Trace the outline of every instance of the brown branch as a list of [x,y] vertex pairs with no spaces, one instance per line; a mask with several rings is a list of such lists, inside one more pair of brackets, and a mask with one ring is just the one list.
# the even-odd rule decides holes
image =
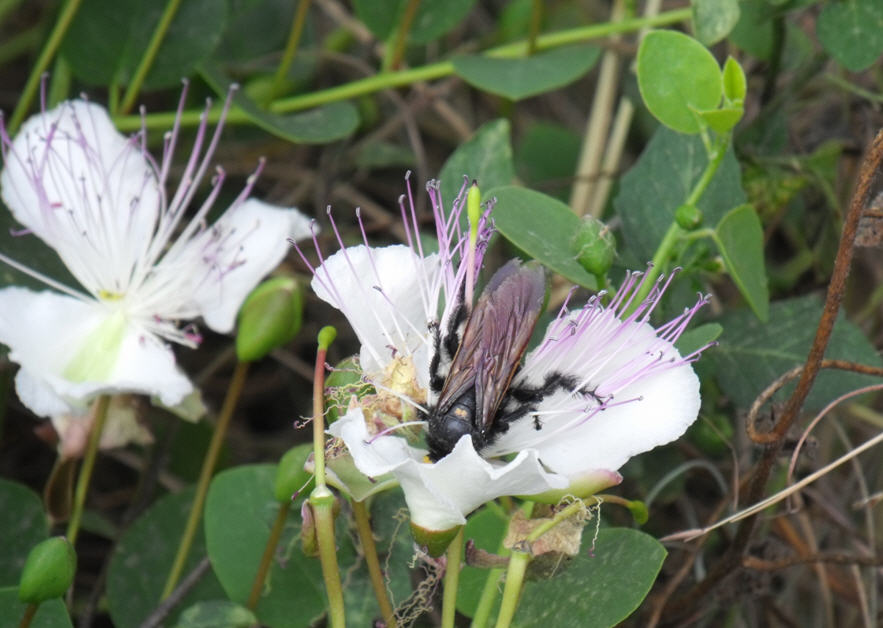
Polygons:
[[801,556],[793,556],[777,560],[767,560],[747,555],[743,557],[742,566],[746,568],[761,571],[773,571],[799,565],[819,562],[848,565],[878,566],[883,565],[883,556],[868,556],[848,554],[833,552],[818,552],[820,553]]
[[[801,365],[793,368],[781,376],[760,393],[753,403],[748,414],[746,428],[750,439],[757,444],[769,444],[781,438],[778,428],[778,422],[771,431],[762,432],[758,431],[756,423],[761,409],[779,389],[803,373],[805,366]],[[872,366],[841,360],[828,359],[822,361],[819,368],[823,369],[830,368],[883,377],[883,367]]]
[[[883,129],[873,140],[862,162],[857,184],[845,219],[822,314],[813,343],[795,389],[787,402],[784,410],[772,432],[776,437],[763,452],[750,481],[745,502],[755,503],[761,500],[764,494],[767,482],[784,441],[784,436],[795,420],[809,393],[820,368],[844,294],[854,252],[853,248],[859,221],[868,203],[872,181],[883,160]],[[668,615],[672,618],[682,615],[706,597],[717,584],[741,566],[742,557],[753,533],[756,517],[749,517],[742,520],[731,545],[707,576],[684,595],[670,603]]]

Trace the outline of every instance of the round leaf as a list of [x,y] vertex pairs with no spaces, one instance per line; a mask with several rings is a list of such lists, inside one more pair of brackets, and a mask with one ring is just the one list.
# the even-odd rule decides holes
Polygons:
[[692,0],[692,6],[694,31],[698,40],[709,46],[725,38],[739,21],[740,12],[739,5],[739,0]]
[[642,40],[637,57],[637,70],[639,87],[643,99],[650,112],[666,126],[684,133],[698,133],[701,128],[694,111],[713,110],[719,105],[722,94],[721,72],[716,60],[703,45],[686,35],[673,31],[653,31]]
[[503,96],[512,100],[518,100],[550,91],[564,86],[578,79],[593,67],[600,55],[599,49],[591,46],[580,45],[554,49],[522,58],[514,59],[495,58],[483,55],[472,55],[457,57],[453,60],[455,72],[467,82],[478,89]]
[[47,538],[49,531],[49,523],[43,509],[40,497],[24,485],[8,480],[0,478],[0,539],[3,539],[3,551],[0,551],[0,586],[17,586],[24,565],[31,548]]
[[[194,495],[194,489],[190,488],[180,493],[163,496],[122,535],[111,559],[107,583],[107,600],[114,626],[121,628],[137,627],[155,610],[180,541]],[[210,569],[169,616],[168,623],[173,625],[181,609],[201,600],[223,598],[223,591]],[[205,556],[205,544],[202,530],[198,529],[183,573],[190,573]]]
[[817,35],[824,48],[842,65],[851,71],[858,72],[868,67],[878,59],[883,51],[883,4],[877,0],[851,0],[847,2],[830,2],[826,3],[817,20]]
[[597,289],[596,279],[580,265],[577,259],[578,251],[574,249],[574,236],[581,230],[581,221],[564,203],[539,192],[513,186],[507,186],[487,191],[486,198],[496,197],[493,216],[496,228],[507,240],[532,257],[572,282],[591,289]]
[[[628,528],[610,528],[600,530],[592,549],[585,548],[552,579],[526,583],[515,623],[522,628],[544,628],[555,625],[589,626],[600,628],[616,625],[633,612],[645,597],[656,578],[666,554],[662,545],[649,535]],[[583,546],[591,542],[591,534],[583,534]]]
[[[72,628],[72,624],[65,605],[61,599],[53,599],[40,604],[30,624],[30,628]],[[17,587],[0,588],[0,626],[18,627],[28,605],[19,600]]]

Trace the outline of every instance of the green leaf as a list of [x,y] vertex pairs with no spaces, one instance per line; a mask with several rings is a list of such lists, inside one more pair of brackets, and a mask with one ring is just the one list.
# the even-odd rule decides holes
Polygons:
[[686,331],[680,336],[675,344],[677,350],[682,356],[686,356],[690,354],[711,342],[715,341],[721,334],[723,330],[722,326],[717,323],[708,323]]
[[559,199],[566,202],[568,198],[571,180],[575,171],[581,146],[581,138],[570,129],[561,124],[540,121],[532,124],[525,129],[520,143],[516,150],[515,159],[519,176],[525,183],[527,187],[542,189]]
[[[332,103],[303,112],[286,115],[279,115],[263,110],[240,90],[233,95],[233,103],[243,111],[255,125],[276,136],[295,143],[317,144],[326,143],[347,137],[359,126],[359,116],[356,108],[351,102],[342,102]],[[200,74],[220,97],[225,97],[232,82],[222,74],[218,67],[206,63],[201,65],[199,69]]]
[[[137,520],[122,536],[111,558],[107,582],[107,603],[115,628],[134,628],[140,625],[156,608],[180,541],[194,495],[193,489],[189,488],[181,493],[167,495],[161,498]],[[225,593],[210,569],[169,616],[167,623],[173,625],[182,609],[198,601],[222,598]],[[183,574],[190,573],[205,557],[206,552],[202,529],[197,532]]]
[[[606,528],[599,531],[593,549],[583,548],[580,554],[563,567],[561,573],[548,580],[526,583],[514,624],[520,628],[544,628],[561,624],[561,617],[567,616],[567,625],[600,628],[614,626],[630,615],[640,604],[649,591],[659,572],[666,554],[662,545],[652,537],[639,531],[625,528]],[[583,538],[584,546],[591,543],[592,534],[586,533]]]
[[496,228],[507,240],[532,257],[572,282],[593,290],[597,288],[596,279],[581,266],[577,260],[578,251],[574,250],[574,238],[581,228],[581,221],[564,203],[542,193],[514,186],[506,186],[488,191],[486,197],[496,197],[493,215]]
[[738,22],[740,13],[738,0],[692,0],[693,28],[696,38],[706,46],[710,46],[724,39]]
[[[214,58],[230,62],[244,62],[268,57],[273,58],[272,53],[277,53],[284,48],[291,26],[297,4],[287,0],[235,0],[228,3],[229,17],[221,43],[215,50]],[[314,39],[308,20],[302,36],[295,62],[296,65]],[[315,59],[311,58],[311,65],[315,63]],[[272,61],[278,64],[278,57]]]
[[[731,312],[718,319],[724,330],[718,346],[704,355],[703,362],[707,360],[712,363],[722,390],[740,407],[747,408],[761,391],[788,370],[805,362],[822,312],[822,303],[816,296],[809,296],[771,303],[768,323],[761,323],[748,309]],[[877,351],[858,327],[840,316],[835,325],[825,357],[879,366],[883,363]],[[806,403],[807,410],[818,410],[833,399],[847,392],[880,381],[872,377],[834,370],[823,370],[819,374]],[[793,386],[788,386],[773,399],[781,401],[786,398]]]
[[[464,183],[464,175],[477,182],[482,192],[484,198],[488,198],[486,191],[494,187],[510,184],[515,177],[510,131],[510,123],[503,118],[487,122],[478,129],[470,139],[460,145],[448,158],[439,174],[442,198],[448,211]],[[464,210],[463,225],[466,219]]]
[[[212,481],[207,498],[204,519],[207,550],[214,570],[229,599],[240,604],[247,602],[255,575],[279,507],[274,495],[275,464],[241,466],[221,472]],[[307,626],[314,622],[325,610],[326,600],[319,561],[302,554],[299,540],[300,518],[298,509],[294,508],[290,512],[259,602],[255,611],[261,623],[273,628]],[[343,564],[352,560],[353,550],[346,537],[338,536],[339,559]]]
[[737,107],[723,107],[719,109],[696,112],[706,123],[711,128],[718,133],[723,134],[728,132],[739,122],[743,115],[744,110],[741,106]]
[[737,102],[741,103],[745,98],[747,91],[747,80],[743,69],[737,60],[730,55],[725,63],[722,74],[724,97],[731,102]]
[[[484,508],[470,516],[465,527],[465,538],[474,541],[476,548],[495,554],[498,552],[507,529],[508,521],[491,508]],[[491,570],[464,565],[461,571],[456,605],[459,612],[469,617],[473,617],[475,613],[489,574]],[[499,594],[495,606],[499,608]],[[491,617],[495,616],[493,611]]]
[[484,55],[473,55],[454,57],[453,63],[456,74],[477,89],[492,93],[514,100],[518,100],[551,91],[569,84],[588,72],[596,63],[600,55],[600,50],[594,46],[578,45],[559,48],[537,53],[527,57],[515,59],[496,58]]
[[182,612],[176,628],[245,628],[257,624],[257,619],[253,612],[243,606],[227,600],[210,600],[198,602]]
[[729,40],[737,47],[758,59],[767,60],[771,58],[773,48],[774,34],[773,10],[766,0],[744,0],[740,5],[740,18],[730,34]]
[[818,17],[816,24],[817,35],[822,45],[836,61],[851,71],[856,72],[866,69],[878,59],[883,51],[883,4],[877,0],[851,0],[847,2],[827,2]]
[[[72,623],[62,599],[54,599],[45,602],[40,605],[30,624],[30,628],[72,628]],[[27,605],[19,600],[17,587],[5,587],[0,589],[0,626],[9,627],[19,626]]]
[[[0,586],[17,586],[26,558],[33,547],[47,538],[49,534],[49,522],[43,508],[41,498],[26,486],[0,477],[0,537],[3,548],[0,552]],[[0,625],[7,625],[1,621]]]
[[[635,267],[641,266],[651,259],[663,236],[675,218],[675,211],[687,198],[690,191],[701,176],[708,162],[707,154],[699,137],[681,135],[666,128],[658,128],[635,165],[622,177],[617,195],[614,199],[614,206],[623,223],[622,230],[626,251],[620,251],[625,265]],[[730,148],[697,206],[703,212],[705,224],[716,225],[734,205],[744,203],[746,199],[742,186],[739,164]]]
[[[429,43],[447,33],[463,20],[472,8],[477,0],[421,0],[408,34],[408,41],[415,44]],[[384,40],[388,38],[399,25],[409,0],[353,0],[356,15],[378,38]]]
[[721,71],[713,55],[701,44],[687,35],[673,31],[653,31],[642,40],[637,57],[637,71],[640,93],[649,111],[663,124],[675,130],[685,133],[699,133],[701,127],[693,110],[709,110],[717,108],[721,101],[722,91]]
[[[75,76],[90,85],[128,84],[143,56],[166,3],[149,0],[85,0],[78,10],[61,45],[61,54],[69,64]],[[145,89],[159,89],[179,86],[182,78],[191,75],[198,63],[209,56],[219,43],[226,23],[226,3],[209,0],[189,0],[181,4],[168,29],[144,83]]]
[[749,305],[761,321],[767,321],[769,313],[769,297],[763,247],[763,228],[753,206],[745,204],[732,209],[717,225],[713,237],[720,251],[728,272]]

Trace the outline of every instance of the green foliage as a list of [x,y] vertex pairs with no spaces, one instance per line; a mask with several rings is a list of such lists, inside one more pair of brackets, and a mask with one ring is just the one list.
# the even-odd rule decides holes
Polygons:
[[496,228],[509,241],[527,254],[574,283],[594,289],[597,284],[595,278],[577,260],[581,244],[574,239],[581,230],[581,221],[567,206],[553,198],[532,190],[511,186],[489,190],[486,195],[497,199],[493,214]]
[[666,552],[662,545],[649,535],[628,528],[606,528],[598,531],[596,540],[592,538],[593,529],[591,522],[584,532],[581,553],[570,561],[556,576],[548,580],[529,582],[525,586],[515,624],[522,628],[546,626],[558,623],[566,616],[568,624],[584,626],[612,627],[628,617],[638,606],[649,591],[662,565]]
[[[409,32],[409,41],[414,44],[426,44],[442,36],[456,26],[471,10],[477,0],[421,0]],[[357,15],[380,40],[385,39],[394,33],[403,16],[409,0],[355,0],[354,7]]]
[[672,31],[653,31],[642,40],[637,57],[638,84],[645,104],[652,114],[668,127],[683,133],[698,133],[701,129],[695,112],[713,110],[718,107],[722,94],[721,73],[717,61],[703,45],[686,35]]
[[[167,576],[171,567],[193,499],[193,489],[162,497],[127,529],[116,546],[109,565],[107,588],[107,600],[111,617],[116,628],[133,628],[140,625],[156,609]],[[218,599],[224,597],[224,592],[210,568],[169,616],[170,623],[176,621],[181,611],[198,601]],[[190,573],[206,556],[205,541],[200,529],[195,538],[183,573]]]
[[0,586],[18,586],[21,572],[31,548],[48,537],[49,531],[49,523],[43,509],[40,497],[23,485],[0,477],[0,538],[4,539],[3,549],[0,553]]
[[[62,54],[77,78],[90,85],[128,85],[147,48],[150,38],[160,19],[165,3],[148,0],[84,0],[62,44]],[[226,25],[226,3],[213,0],[190,0],[182,3],[170,25],[144,83],[146,89],[177,87],[182,77],[190,74],[200,61],[210,56],[220,41]]]
[[222,626],[226,628],[247,628],[257,623],[257,619],[253,612],[243,606],[227,600],[210,600],[197,602],[182,612],[175,628],[216,628]]
[[[718,320],[724,330],[718,347],[702,358],[711,362],[722,390],[740,407],[747,408],[761,391],[785,372],[805,361],[822,313],[820,300],[815,295],[775,302],[770,306],[768,322],[763,323],[747,310],[732,310]],[[876,366],[883,364],[879,354],[858,327],[841,316],[836,323],[825,358],[848,360]],[[807,409],[818,410],[835,398],[851,390],[877,382],[874,378],[841,371],[821,371],[806,404]],[[783,399],[794,386],[788,386],[773,399]]]
[[[644,149],[637,163],[622,177],[619,192],[614,199],[614,206],[623,223],[622,230],[625,248],[621,253],[625,262],[633,267],[639,267],[652,258],[654,252],[670,224],[674,221],[677,208],[685,201],[707,166],[708,158],[701,140],[697,137],[686,136],[660,127]],[[746,197],[741,185],[740,166],[733,153],[729,149],[714,177],[697,204],[702,213],[706,224],[717,224],[734,206],[745,202]]]
[[725,38],[732,30],[738,22],[740,15],[739,0],[693,0],[691,4],[693,11],[693,25],[696,37],[700,42],[708,46],[712,45]]
[[883,4],[875,0],[851,0],[847,2],[827,2],[818,17],[816,28],[819,40],[829,53],[848,70],[855,72],[865,69],[875,62],[883,52]]
[[582,76],[594,66],[600,55],[600,50],[592,46],[573,46],[544,51],[519,59],[506,59],[480,55],[457,56],[453,61],[456,74],[478,89],[514,100],[524,99],[568,85]]
[[760,221],[752,205],[740,205],[725,215],[717,225],[713,237],[720,251],[729,274],[752,309],[761,321],[767,321],[769,313],[769,299],[763,249],[763,233]]
[[[41,603],[30,624],[30,628],[72,628],[73,626],[64,603],[61,599],[54,599]],[[12,627],[17,626],[24,615],[27,605],[19,600],[17,587],[0,587],[0,625]]]

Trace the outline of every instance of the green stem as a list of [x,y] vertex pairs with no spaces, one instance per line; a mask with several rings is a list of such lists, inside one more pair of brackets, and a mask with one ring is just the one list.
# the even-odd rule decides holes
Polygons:
[[0,0],[0,23],[5,18],[7,14],[16,8],[21,4],[22,0]]
[[529,27],[528,40],[528,54],[531,55],[535,53],[537,49],[537,40],[542,22],[544,4],[544,0],[533,0],[532,5]]
[[128,86],[119,109],[119,113],[128,113],[134,104],[145,78],[153,63],[168,29],[178,10],[181,0],[169,0],[166,6],[136,71]]
[[296,55],[308,12],[311,4],[311,0],[299,0],[296,11],[285,49],[278,68],[274,76],[269,95],[269,100],[276,98],[283,90],[286,78]]
[[225,398],[208,450],[204,459],[197,485],[193,503],[189,515],[173,564],[162,592],[161,599],[165,599],[171,594],[178,582],[184,569],[201,517],[208,489],[224,440],[227,430],[244,386],[248,370],[249,362],[238,362]]
[[464,544],[464,531],[462,526],[448,547],[446,553],[446,569],[444,579],[441,628],[451,628],[455,627],[456,611],[456,603]]
[[529,553],[513,549],[506,574],[505,585],[499,614],[495,628],[508,628],[513,618],[518,605],[525,574],[531,558]]
[[289,500],[280,503],[276,519],[272,528],[268,539],[255,576],[247,605],[249,609],[254,610],[259,602],[262,590],[268,573],[272,564],[272,560],[279,542],[292,502]]
[[333,628],[346,628],[345,615],[341,581],[334,536],[334,527],[333,512],[334,496],[325,485],[319,486],[317,481],[317,485],[310,495],[309,501],[312,508],[315,521],[320,560],[326,592],[329,604],[329,625]]
[[316,526],[316,533],[325,588],[329,604],[329,625],[333,628],[345,628],[345,615],[341,581],[334,536],[334,525],[333,508],[335,499],[333,494],[326,485],[325,470],[324,397],[325,366],[327,350],[336,335],[336,330],[332,327],[323,327],[318,334],[318,346],[314,372],[313,405],[314,466],[315,486],[309,498]]
[[67,0],[63,7],[54,27],[29,76],[17,105],[9,121],[8,131],[12,136],[23,120],[30,106],[42,76],[56,52],[80,5],[83,0]]
[[[445,77],[454,73],[453,62],[445,61],[410,69],[386,72],[327,89],[275,101],[269,108],[274,113],[285,114],[373,93],[382,90]],[[686,8],[666,12],[656,16],[623,20],[618,22],[594,25],[540,35],[537,39],[537,50],[543,50],[605,37],[613,34],[630,32],[647,27],[657,27],[679,22],[690,18],[691,10]],[[512,58],[523,56],[527,49],[527,41],[521,41],[486,50],[485,55],[502,58]],[[147,115],[144,120],[148,129],[169,128],[174,124],[176,112],[162,112]],[[140,114],[114,117],[117,128],[122,131],[135,131],[141,129],[142,119]],[[186,127],[199,125],[204,109],[183,111],[179,124]],[[228,124],[250,123],[251,119],[243,110],[233,107],[226,118]],[[216,122],[220,116],[221,106],[217,105],[208,114],[208,122]]]
[[110,395],[101,395],[95,401],[93,407],[93,422],[84,456],[83,463],[78,478],[74,496],[73,508],[66,532],[66,536],[71,545],[75,545],[80,526],[86,498],[98,451],[101,437],[107,419]]
[[370,579],[382,616],[387,628],[396,628],[397,624],[395,614],[388,596],[377,552],[376,545],[370,523],[369,513],[364,501],[358,501],[352,500],[352,505],[355,518],[356,527],[364,555]]
[[[686,233],[674,220],[666,232],[653,257],[652,266],[648,268],[641,287],[636,294],[627,313],[630,313],[642,303],[655,284],[657,278],[663,271],[673,252],[676,245]],[[726,154],[730,139],[729,134],[720,138],[712,152],[708,163],[702,174],[690,192],[684,204],[696,206],[712,180]]]
[[21,620],[19,624],[19,628],[29,628],[32,620],[38,609],[38,604],[34,603],[27,604],[27,606]]
[[420,4],[420,0],[408,0],[404,13],[394,36],[392,43],[389,47],[381,68],[385,71],[397,69],[401,64],[410,30]]
[[476,610],[471,623],[471,628],[486,628],[493,608],[494,602],[497,596],[499,581],[505,571],[503,568],[494,568],[489,570]]

